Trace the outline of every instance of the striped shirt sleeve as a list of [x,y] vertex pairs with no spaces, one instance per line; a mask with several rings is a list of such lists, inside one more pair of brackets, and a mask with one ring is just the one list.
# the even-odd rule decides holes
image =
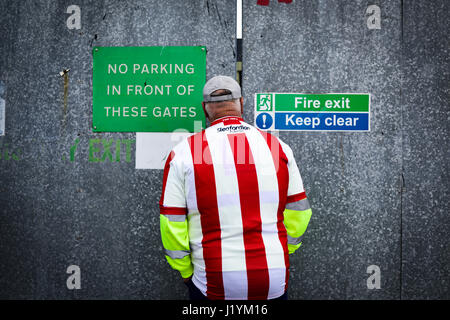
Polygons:
[[182,164],[179,155],[174,152],[176,151],[171,151],[167,158],[164,169],[162,193],[159,205],[161,214],[186,214],[186,201],[184,189],[184,178],[182,170]]
[[301,200],[306,197],[302,179],[295,159],[293,153],[292,149],[286,144],[280,140],[280,145],[281,143],[284,152],[288,160],[288,166],[289,180],[287,198],[287,203],[295,202]]
[[160,227],[161,237],[166,259],[172,268],[180,272],[182,278],[187,278],[192,275],[193,269],[190,253],[189,239],[186,203],[184,188],[184,177],[182,169],[182,164],[176,152],[172,151],[167,158],[164,170],[162,192],[160,202]]
[[284,222],[287,232],[288,246],[289,254],[294,253],[301,245],[312,214],[311,208],[305,192],[301,176],[291,148],[286,144],[282,142],[282,146],[288,160],[289,181],[286,207],[284,211]]

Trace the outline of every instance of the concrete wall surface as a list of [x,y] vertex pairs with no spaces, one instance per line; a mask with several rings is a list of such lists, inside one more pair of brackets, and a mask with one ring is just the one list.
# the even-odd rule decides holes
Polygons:
[[[350,92],[371,94],[371,132],[280,132],[279,137],[292,147],[313,209],[313,215],[302,247],[291,259],[289,299],[450,299],[449,195],[450,45],[449,1],[387,0],[295,0],[289,4],[271,0],[269,6],[257,5],[257,0],[243,0],[243,90],[245,105],[244,119],[253,124],[254,112],[253,96],[257,92],[290,92],[313,93]],[[148,1],[140,0],[14,1],[0,0],[0,97],[5,109],[5,135],[0,137],[0,299],[187,299],[187,292],[177,272],[171,269],[165,260],[160,238],[158,205],[163,174],[162,170],[135,170],[135,133],[92,133],[92,46],[186,46],[203,45],[207,47],[207,79],[218,74],[235,76],[236,47],[235,43],[236,5],[234,0]],[[113,139],[114,145],[121,144],[119,161],[89,161],[89,146],[92,139]],[[81,289],[69,290],[66,284],[69,265],[78,265],[81,271]],[[67,7],[77,4],[81,11],[81,28],[69,29]],[[366,23],[372,13],[365,12],[370,5],[378,5],[381,15],[380,29],[370,29]],[[368,267],[374,265],[380,268],[380,289],[368,289]],[[70,69],[66,76],[59,76],[62,69]]]

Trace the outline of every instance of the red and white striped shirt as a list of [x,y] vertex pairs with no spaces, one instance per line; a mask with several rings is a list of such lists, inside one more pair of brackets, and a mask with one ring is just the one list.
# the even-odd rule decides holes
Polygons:
[[290,147],[274,136],[261,131],[246,123],[239,117],[224,117],[213,122],[210,127],[184,140],[173,149],[166,163],[163,181],[163,189],[160,205],[162,215],[187,215],[192,263],[194,267],[193,282],[209,299],[272,299],[281,296],[287,287],[289,262],[286,229],[283,222],[283,212],[287,203],[294,202],[306,198],[301,177]]

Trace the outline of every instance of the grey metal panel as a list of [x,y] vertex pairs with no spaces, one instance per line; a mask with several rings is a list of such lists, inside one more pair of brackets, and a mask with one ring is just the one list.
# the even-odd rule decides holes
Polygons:
[[450,99],[449,95],[450,73],[450,40],[448,34],[450,27],[448,16],[450,5],[448,1],[433,1],[432,5],[419,1],[405,1],[403,13],[404,27],[404,52],[405,56],[404,67],[403,116],[404,138],[403,152],[404,174],[403,213],[403,246],[402,299],[450,299],[450,243],[448,239],[450,224],[449,159]]
[[[365,12],[368,5],[367,1],[296,1],[290,5],[274,2],[268,7],[260,7],[251,2],[246,2],[245,13],[244,42],[244,91],[247,103],[246,118],[253,119],[253,96],[254,92],[300,92],[309,93],[350,92],[366,92],[371,94],[371,133],[309,133],[281,132],[279,137],[290,145],[298,162],[313,212],[309,228],[299,252],[291,256],[291,272],[289,292],[290,299],[381,299],[398,298],[400,293],[400,207],[399,181],[401,170],[401,129],[398,119],[401,113],[400,107],[401,15],[400,1],[382,2],[382,12],[390,17],[385,19],[381,30],[367,30]],[[373,263],[381,268],[381,290],[368,290],[366,268]]]
[[[234,75],[234,54],[233,41],[230,37],[234,32],[234,4],[211,1],[171,1],[79,1],[75,3],[81,7],[82,23],[81,30],[69,30],[66,26],[66,8],[74,2],[64,1],[48,1],[0,2],[2,54],[0,58],[0,79],[6,84],[6,137],[0,137],[0,146],[8,145],[11,150],[21,150],[20,160],[0,160],[1,193],[0,198],[2,239],[1,243],[0,274],[0,297],[47,298],[123,298],[166,299],[186,297],[186,291],[177,272],[171,270],[164,257],[159,232],[159,213],[158,204],[163,172],[151,170],[138,171],[134,169],[134,142],[130,146],[130,162],[126,161],[125,145],[122,146],[120,162],[89,162],[89,139],[136,139],[133,133],[115,133],[93,134],[91,130],[92,104],[92,46],[206,45],[207,49],[207,77],[217,74]],[[66,287],[66,269],[71,263],[81,267],[82,289],[70,291]],[[64,107],[64,78],[58,75],[65,68],[70,68],[68,75],[67,105]],[[78,147],[71,162],[70,149],[79,138]]]

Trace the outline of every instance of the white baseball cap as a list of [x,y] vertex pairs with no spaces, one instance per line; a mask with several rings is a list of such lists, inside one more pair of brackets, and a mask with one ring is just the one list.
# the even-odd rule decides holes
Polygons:
[[[241,88],[239,84],[232,78],[227,76],[215,76],[207,81],[203,89],[203,96],[204,102],[216,102],[229,100],[236,99],[241,97]],[[218,96],[211,96],[212,93],[220,89],[227,90],[232,93]]]

